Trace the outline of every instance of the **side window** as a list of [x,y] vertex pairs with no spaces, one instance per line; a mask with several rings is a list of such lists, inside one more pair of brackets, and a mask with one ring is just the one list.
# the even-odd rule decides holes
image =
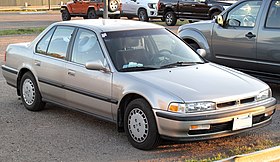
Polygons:
[[36,53],[45,54],[46,54],[48,45],[49,45],[50,40],[53,33],[55,29],[55,27],[50,30],[48,32],[39,42],[36,47]]
[[58,58],[63,59],[65,59],[69,43],[73,32],[75,28],[74,27],[58,26],[55,31],[53,35],[47,51],[47,55]]
[[266,23],[266,27],[271,28],[280,28],[280,1],[274,0],[271,3],[268,13]]
[[261,1],[247,1],[240,4],[231,10],[228,14],[227,19],[226,21],[228,26],[233,26],[250,27],[254,27],[259,10],[259,9],[261,5]]
[[77,33],[77,35],[74,44],[71,60],[73,62],[84,64],[87,62],[97,60],[103,60],[104,58],[103,54],[96,35],[94,32],[84,29],[79,29],[79,30]]

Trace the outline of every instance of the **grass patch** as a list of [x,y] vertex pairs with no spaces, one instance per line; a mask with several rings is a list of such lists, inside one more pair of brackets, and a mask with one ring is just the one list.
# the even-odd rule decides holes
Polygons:
[[[188,20],[179,20],[178,18],[176,25],[174,26],[180,26],[186,24],[190,23],[189,22]],[[161,21],[154,21],[156,22],[151,21],[151,22],[159,25],[166,26],[166,23]]]
[[45,28],[46,27],[41,27],[37,28],[33,28],[19,29],[14,29],[4,30],[0,30],[0,36],[10,35],[14,35],[29,34],[37,34],[42,32]]

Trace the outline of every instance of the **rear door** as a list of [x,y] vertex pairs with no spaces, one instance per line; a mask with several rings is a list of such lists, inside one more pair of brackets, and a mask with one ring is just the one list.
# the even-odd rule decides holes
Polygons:
[[182,17],[194,18],[192,19],[204,17],[208,14],[208,11],[209,7],[207,5],[205,0],[179,0],[179,9],[180,15],[184,16]]
[[264,15],[261,21],[257,41],[257,59],[259,62],[258,67],[258,71],[277,78],[280,78],[280,1],[278,0],[273,0],[265,7],[269,9],[265,9],[264,11],[269,11],[263,13]]
[[43,98],[63,104],[67,103],[66,102],[66,97],[64,87],[66,69],[66,56],[68,52],[68,46],[75,28],[71,27],[63,26],[59,26],[57,27],[53,27],[39,42],[36,46],[35,50],[36,54],[34,56],[34,68],[36,72],[38,77],[40,90],[42,94]]
[[262,1],[258,0],[254,0],[252,1],[245,1],[230,10],[227,14],[226,19],[226,24],[224,28],[217,24],[215,24],[213,28],[212,51],[216,58],[216,62],[229,66],[240,69],[245,69],[251,71],[256,71],[256,62],[257,58],[256,53],[256,48],[257,42],[256,44],[257,30],[258,18],[258,14],[261,9],[260,9]]
[[68,106],[80,109],[80,110],[92,113],[108,120],[112,120],[111,105],[117,102],[111,99],[111,91],[112,73],[105,72],[96,70],[89,70],[84,67],[87,62],[100,60],[104,63],[105,59],[96,34],[92,31],[85,29],[79,29],[75,38],[74,44],[73,45],[72,54],[69,61],[66,66],[67,71],[66,74],[66,86],[67,91],[66,95],[68,100]]

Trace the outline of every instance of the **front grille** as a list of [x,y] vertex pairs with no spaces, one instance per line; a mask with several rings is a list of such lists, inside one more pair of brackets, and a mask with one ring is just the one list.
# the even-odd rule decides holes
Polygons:
[[232,101],[228,102],[222,103],[217,104],[217,107],[220,108],[232,106],[236,105],[236,101]]
[[240,100],[240,104],[243,104],[253,102],[255,101],[255,97],[250,97],[252,98],[248,98]]
[[[210,129],[200,130],[189,130],[188,133],[190,135],[197,135],[204,134],[215,133],[225,131],[231,131],[233,127],[233,120],[228,122],[223,123],[213,124],[210,125]],[[272,114],[268,116],[265,116],[265,114],[259,114],[261,115],[253,116],[252,123],[253,125],[259,123],[260,123],[269,119],[272,115]]]
[[238,100],[229,101],[220,103],[217,103],[217,108],[223,108],[237,105],[242,104],[250,103],[255,101],[255,97],[249,97],[251,98],[246,98]]

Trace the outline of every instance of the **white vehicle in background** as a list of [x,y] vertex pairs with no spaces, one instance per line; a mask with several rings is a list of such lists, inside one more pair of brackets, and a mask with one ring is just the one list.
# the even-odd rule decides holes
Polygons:
[[129,19],[131,19],[135,17],[138,17],[140,21],[149,21],[149,18],[159,18],[158,13],[158,1],[160,0],[122,0],[122,13],[121,15],[128,18]]

